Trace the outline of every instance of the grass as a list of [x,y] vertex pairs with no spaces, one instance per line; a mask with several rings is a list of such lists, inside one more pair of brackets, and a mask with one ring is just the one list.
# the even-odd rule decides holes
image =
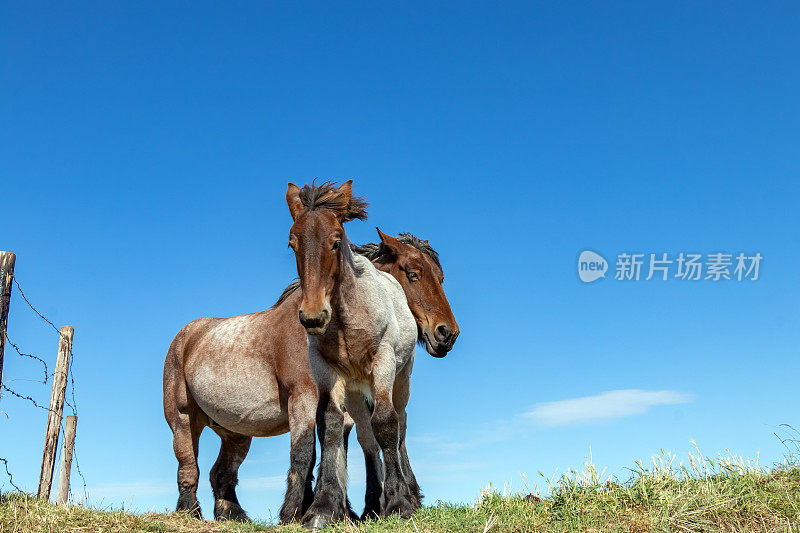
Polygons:
[[[559,478],[545,479],[546,496],[505,493],[488,487],[474,505],[457,505],[441,503],[423,508],[408,522],[393,518],[369,521],[360,524],[342,523],[327,529],[330,533],[393,532],[524,532],[609,531],[632,532],[665,531],[800,531],[800,465],[792,458],[768,469],[757,463],[730,456],[711,458],[690,454],[687,463],[676,463],[676,457],[662,452],[648,464],[636,463],[628,480],[621,481],[603,476],[589,461],[582,472],[573,471]],[[58,507],[21,493],[8,493],[0,496],[0,533],[133,531],[152,532],[299,532],[298,526],[278,527],[265,524],[236,524],[199,521],[180,514],[133,514],[121,511],[91,509],[80,506]]]

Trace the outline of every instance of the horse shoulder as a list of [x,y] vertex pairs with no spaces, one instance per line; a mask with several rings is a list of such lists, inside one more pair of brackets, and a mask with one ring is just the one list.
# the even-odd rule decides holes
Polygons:
[[388,311],[393,315],[393,321],[397,326],[397,337],[394,341],[394,345],[403,353],[398,353],[397,356],[403,359],[408,358],[408,352],[413,353],[413,349],[417,336],[417,330],[416,323],[407,302],[406,296],[399,282],[391,275],[387,273],[376,269],[376,272],[384,289],[386,306]]
[[378,269],[370,262],[371,273],[376,283],[380,288],[381,296],[382,301],[390,302],[394,308],[398,300],[406,301],[404,292],[399,282],[391,275]]
[[380,276],[381,281],[384,285],[388,298],[391,303],[393,310],[399,321],[405,322],[407,326],[409,319],[413,323],[413,316],[408,305],[404,290],[397,279],[390,274],[376,269],[376,273]]

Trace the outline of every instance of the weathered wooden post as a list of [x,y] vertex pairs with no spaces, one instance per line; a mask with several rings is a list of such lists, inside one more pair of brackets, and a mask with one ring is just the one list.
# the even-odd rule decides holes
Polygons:
[[77,419],[76,415],[68,415],[66,418],[64,439],[63,444],[57,489],[56,503],[60,505],[67,506],[69,499],[69,494],[71,467]]
[[[16,257],[14,253],[5,251],[0,251],[0,383],[2,383],[4,352],[6,341],[7,323],[14,273],[14,266]],[[0,389],[0,396],[2,393],[2,389]]]
[[68,325],[61,327],[57,360],[54,374],[46,432],[44,450],[37,496],[42,499],[48,500],[51,492],[56,453],[67,383],[74,329]]

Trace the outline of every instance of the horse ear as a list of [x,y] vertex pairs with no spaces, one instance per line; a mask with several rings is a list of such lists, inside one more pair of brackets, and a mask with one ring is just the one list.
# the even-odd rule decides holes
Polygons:
[[341,194],[345,205],[349,207],[352,197],[352,186],[353,180],[351,179],[343,183],[338,187],[338,190]]
[[377,232],[381,241],[381,248],[390,255],[396,256],[400,254],[401,244],[397,239],[389,235],[383,233],[380,229],[376,227]]
[[286,199],[292,219],[295,220],[304,207],[300,198],[300,188],[296,185],[290,182],[289,181],[286,195]]

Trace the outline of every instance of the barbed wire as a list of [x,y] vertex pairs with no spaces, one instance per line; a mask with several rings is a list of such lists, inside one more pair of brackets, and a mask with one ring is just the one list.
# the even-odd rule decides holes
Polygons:
[[[70,407],[73,415],[78,416],[77,403],[75,396],[74,377],[73,369],[72,371],[75,354],[70,344],[70,363],[68,369],[68,378],[70,382],[70,393],[72,401],[71,402],[65,398],[65,404]],[[19,283],[16,277],[13,280],[16,287],[23,299],[30,309],[58,333],[60,337],[64,337],[59,328],[39,311],[26,296]]]
[[0,386],[3,390],[20,399],[29,401],[35,406],[46,411],[55,412],[54,410],[47,406],[40,405],[36,400],[29,396],[24,395],[15,391],[7,386],[4,382]]
[[84,497],[84,502],[88,501],[89,497],[87,487],[86,480],[80,468],[77,454],[75,448],[73,448],[73,458],[75,463],[76,469],[82,481]]
[[48,370],[46,362],[41,358],[35,355],[22,352],[18,345],[11,341],[6,332],[6,343],[13,347],[14,349],[20,356],[30,358],[39,361],[43,365],[44,369],[44,373],[45,379],[40,383],[46,384],[51,374],[48,374]]
[[38,310],[28,299],[25,294],[20,285],[16,277],[13,278],[14,283],[23,299],[32,310],[43,320],[48,324],[61,336],[60,330],[56,327],[54,323],[48,319],[41,313]]
[[[57,412],[46,406],[41,405],[32,397],[23,395],[9,388],[6,384],[1,384],[2,389],[16,397],[30,402],[35,406],[41,409],[51,412]],[[85,500],[88,500],[88,491],[85,477],[80,469],[80,466],[78,462],[76,449],[73,446],[73,458],[75,462],[77,471],[82,481],[84,496]],[[6,472],[9,478],[10,484],[18,491],[23,492],[13,481],[13,477],[8,468],[8,463],[7,459],[0,457],[0,461],[4,463]],[[66,417],[62,416],[59,425],[59,433],[65,435],[64,426]],[[61,448],[57,448],[57,455],[56,459],[60,458]],[[65,399],[65,403],[70,406],[75,414],[75,408]]]
[[0,457],[0,462],[3,462],[5,469],[6,472],[9,478],[9,483],[19,492],[23,492],[21,488],[16,485],[13,480],[13,476],[9,470],[8,466],[8,462],[7,459]]
[[72,362],[71,362],[68,369],[68,377],[70,381],[72,404],[65,398],[65,403],[69,406],[72,411],[73,415],[78,416],[76,397],[75,396],[75,384],[74,375],[72,369]]
[[[70,399],[64,397],[64,404],[69,407],[73,415],[77,416],[78,412],[75,391],[75,381],[73,367],[75,354],[70,343],[70,359],[67,371],[67,378],[70,384]],[[61,339],[66,337],[55,324],[39,311],[26,296],[18,280],[14,277],[13,282],[25,302],[32,311],[58,334]],[[44,367],[45,380],[40,383],[46,384],[50,377],[53,377],[55,373],[48,373],[47,363],[40,357],[23,352],[18,346],[9,340],[6,333],[7,343],[11,345],[20,356],[31,358],[40,361]],[[49,407],[41,405],[33,398],[17,392],[10,388],[4,383],[0,383],[0,389],[4,390],[17,398],[31,402],[35,407],[51,412],[55,411]],[[78,461],[76,445],[73,449],[73,457],[77,472],[81,479],[85,502],[89,498],[86,480]],[[21,489],[14,484],[12,475],[8,468],[8,461],[0,456],[0,460],[4,463],[6,472],[13,487],[22,493]],[[63,434],[63,426],[66,417],[62,414],[59,426],[59,432]],[[60,456],[60,448],[56,454]]]

